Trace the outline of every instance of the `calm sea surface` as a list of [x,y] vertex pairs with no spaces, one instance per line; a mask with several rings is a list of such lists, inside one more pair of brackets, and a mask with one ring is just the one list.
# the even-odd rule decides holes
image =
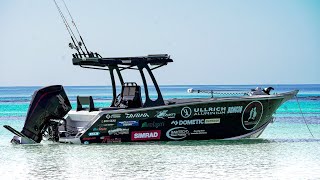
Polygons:
[[[2,127],[7,124],[19,130],[22,128],[32,93],[40,87],[0,87],[0,179],[142,179],[259,179],[320,179],[320,85],[273,85],[277,92],[299,89],[298,99],[293,99],[282,105],[277,111],[275,122],[269,125],[259,139],[252,139],[232,141],[213,140],[207,141],[191,141],[148,143],[126,143],[107,145],[72,145],[51,143],[47,142],[36,145],[11,145],[10,141],[13,135]],[[93,95],[95,102],[95,106],[105,107],[111,103],[111,88],[101,86],[93,87],[80,86],[65,88],[74,108],[76,95]],[[202,89],[237,89],[246,90],[257,87],[255,85],[245,86],[161,86],[164,98],[210,97],[206,94],[187,94],[187,88]],[[305,121],[307,122],[313,137],[308,130]],[[303,114],[300,112],[299,103]]]

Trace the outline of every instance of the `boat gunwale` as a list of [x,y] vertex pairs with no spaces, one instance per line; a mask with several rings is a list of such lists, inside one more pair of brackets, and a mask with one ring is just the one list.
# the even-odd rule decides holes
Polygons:
[[[104,114],[128,113],[135,112],[139,112],[157,109],[168,109],[176,107],[186,106],[201,105],[211,103],[231,102],[236,101],[250,101],[255,100],[257,101],[269,99],[285,99],[286,97],[290,97],[295,96],[298,92],[298,90],[295,90],[291,91],[277,94],[267,95],[258,95],[250,96],[232,97],[212,98],[198,98],[203,100],[201,101],[196,101],[183,103],[175,104],[169,104],[157,106],[150,107],[146,107],[127,109],[116,109],[100,110],[94,111],[100,116]],[[82,111],[77,111],[80,112],[84,112]]]

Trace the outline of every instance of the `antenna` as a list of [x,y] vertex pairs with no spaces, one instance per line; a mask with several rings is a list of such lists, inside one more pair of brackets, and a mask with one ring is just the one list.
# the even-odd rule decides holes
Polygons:
[[72,21],[73,25],[74,25],[81,40],[82,44],[83,44],[88,55],[90,56],[90,54],[87,48],[81,35],[79,31],[73,18],[64,0],[62,0],[66,9],[67,9],[69,15]]

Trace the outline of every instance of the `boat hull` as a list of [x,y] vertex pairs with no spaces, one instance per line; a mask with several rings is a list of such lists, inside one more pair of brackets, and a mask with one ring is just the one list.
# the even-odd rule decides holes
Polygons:
[[[285,93],[272,95],[260,95],[239,97],[172,100],[166,105],[151,107],[126,109],[122,108],[112,108],[95,110],[91,112],[86,110],[76,111],[70,111],[65,118],[49,120],[47,125],[42,119],[42,125],[46,127],[41,130],[42,136],[52,140],[64,143],[82,144],[101,143],[130,142],[161,141],[204,140],[217,139],[227,139],[258,138],[270,122],[272,122],[274,112],[285,102],[290,99],[298,93],[298,91],[293,91]],[[9,126],[3,126],[15,135],[13,143],[24,144],[36,143],[32,136],[30,137],[23,133],[16,130]],[[55,109],[54,113],[66,106],[59,95],[63,92],[63,90],[57,92],[60,98],[58,103],[51,105],[49,109],[44,107],[46,114],[50,114],[50,110]],[[25,123],[29,126],[39,127],[38,117],[45,117],[39,111],[38,116],[32,116],[29,121]],[[50,102],[54,102],[56,96],[50,96]],[[40,102],[36,101],[37,105]]]
[[287,94],[276,96],[268,96],[237,99],[225,99],[223,100],[211,99],[205,102],[177,104],[164,106],[125,111],[101,112],[99,116],[81,136],[80,141],[85,144],[96,143],[131,142],[156,141],[170,141],[193,140],[226,139],[257,138],[272,120],[272,116],[279,106],[287,100],[293,97],[296,93],[292,92]]

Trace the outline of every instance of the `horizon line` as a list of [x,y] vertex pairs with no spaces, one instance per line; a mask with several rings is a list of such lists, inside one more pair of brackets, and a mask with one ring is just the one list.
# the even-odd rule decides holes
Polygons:
[[[308,83],[288,84],[290,83],[273,84],[269,84],[265,83],[267,84],[178,84],[174,85],[170,84],[159,84],[159,86],[241,86],[266,85],[320,85],[320,84]],[[98,87],[113,86],[111,85],[63,85],[61,86],[68,87]],[[17,85],[13,85],[11,86],[0,86],[1,87],[43,87],[52,86],[50,85]],[[59,85],[57,84],[52,84],[55,85]],[[147,85],[150,86],[154,86],[152,85]]]

